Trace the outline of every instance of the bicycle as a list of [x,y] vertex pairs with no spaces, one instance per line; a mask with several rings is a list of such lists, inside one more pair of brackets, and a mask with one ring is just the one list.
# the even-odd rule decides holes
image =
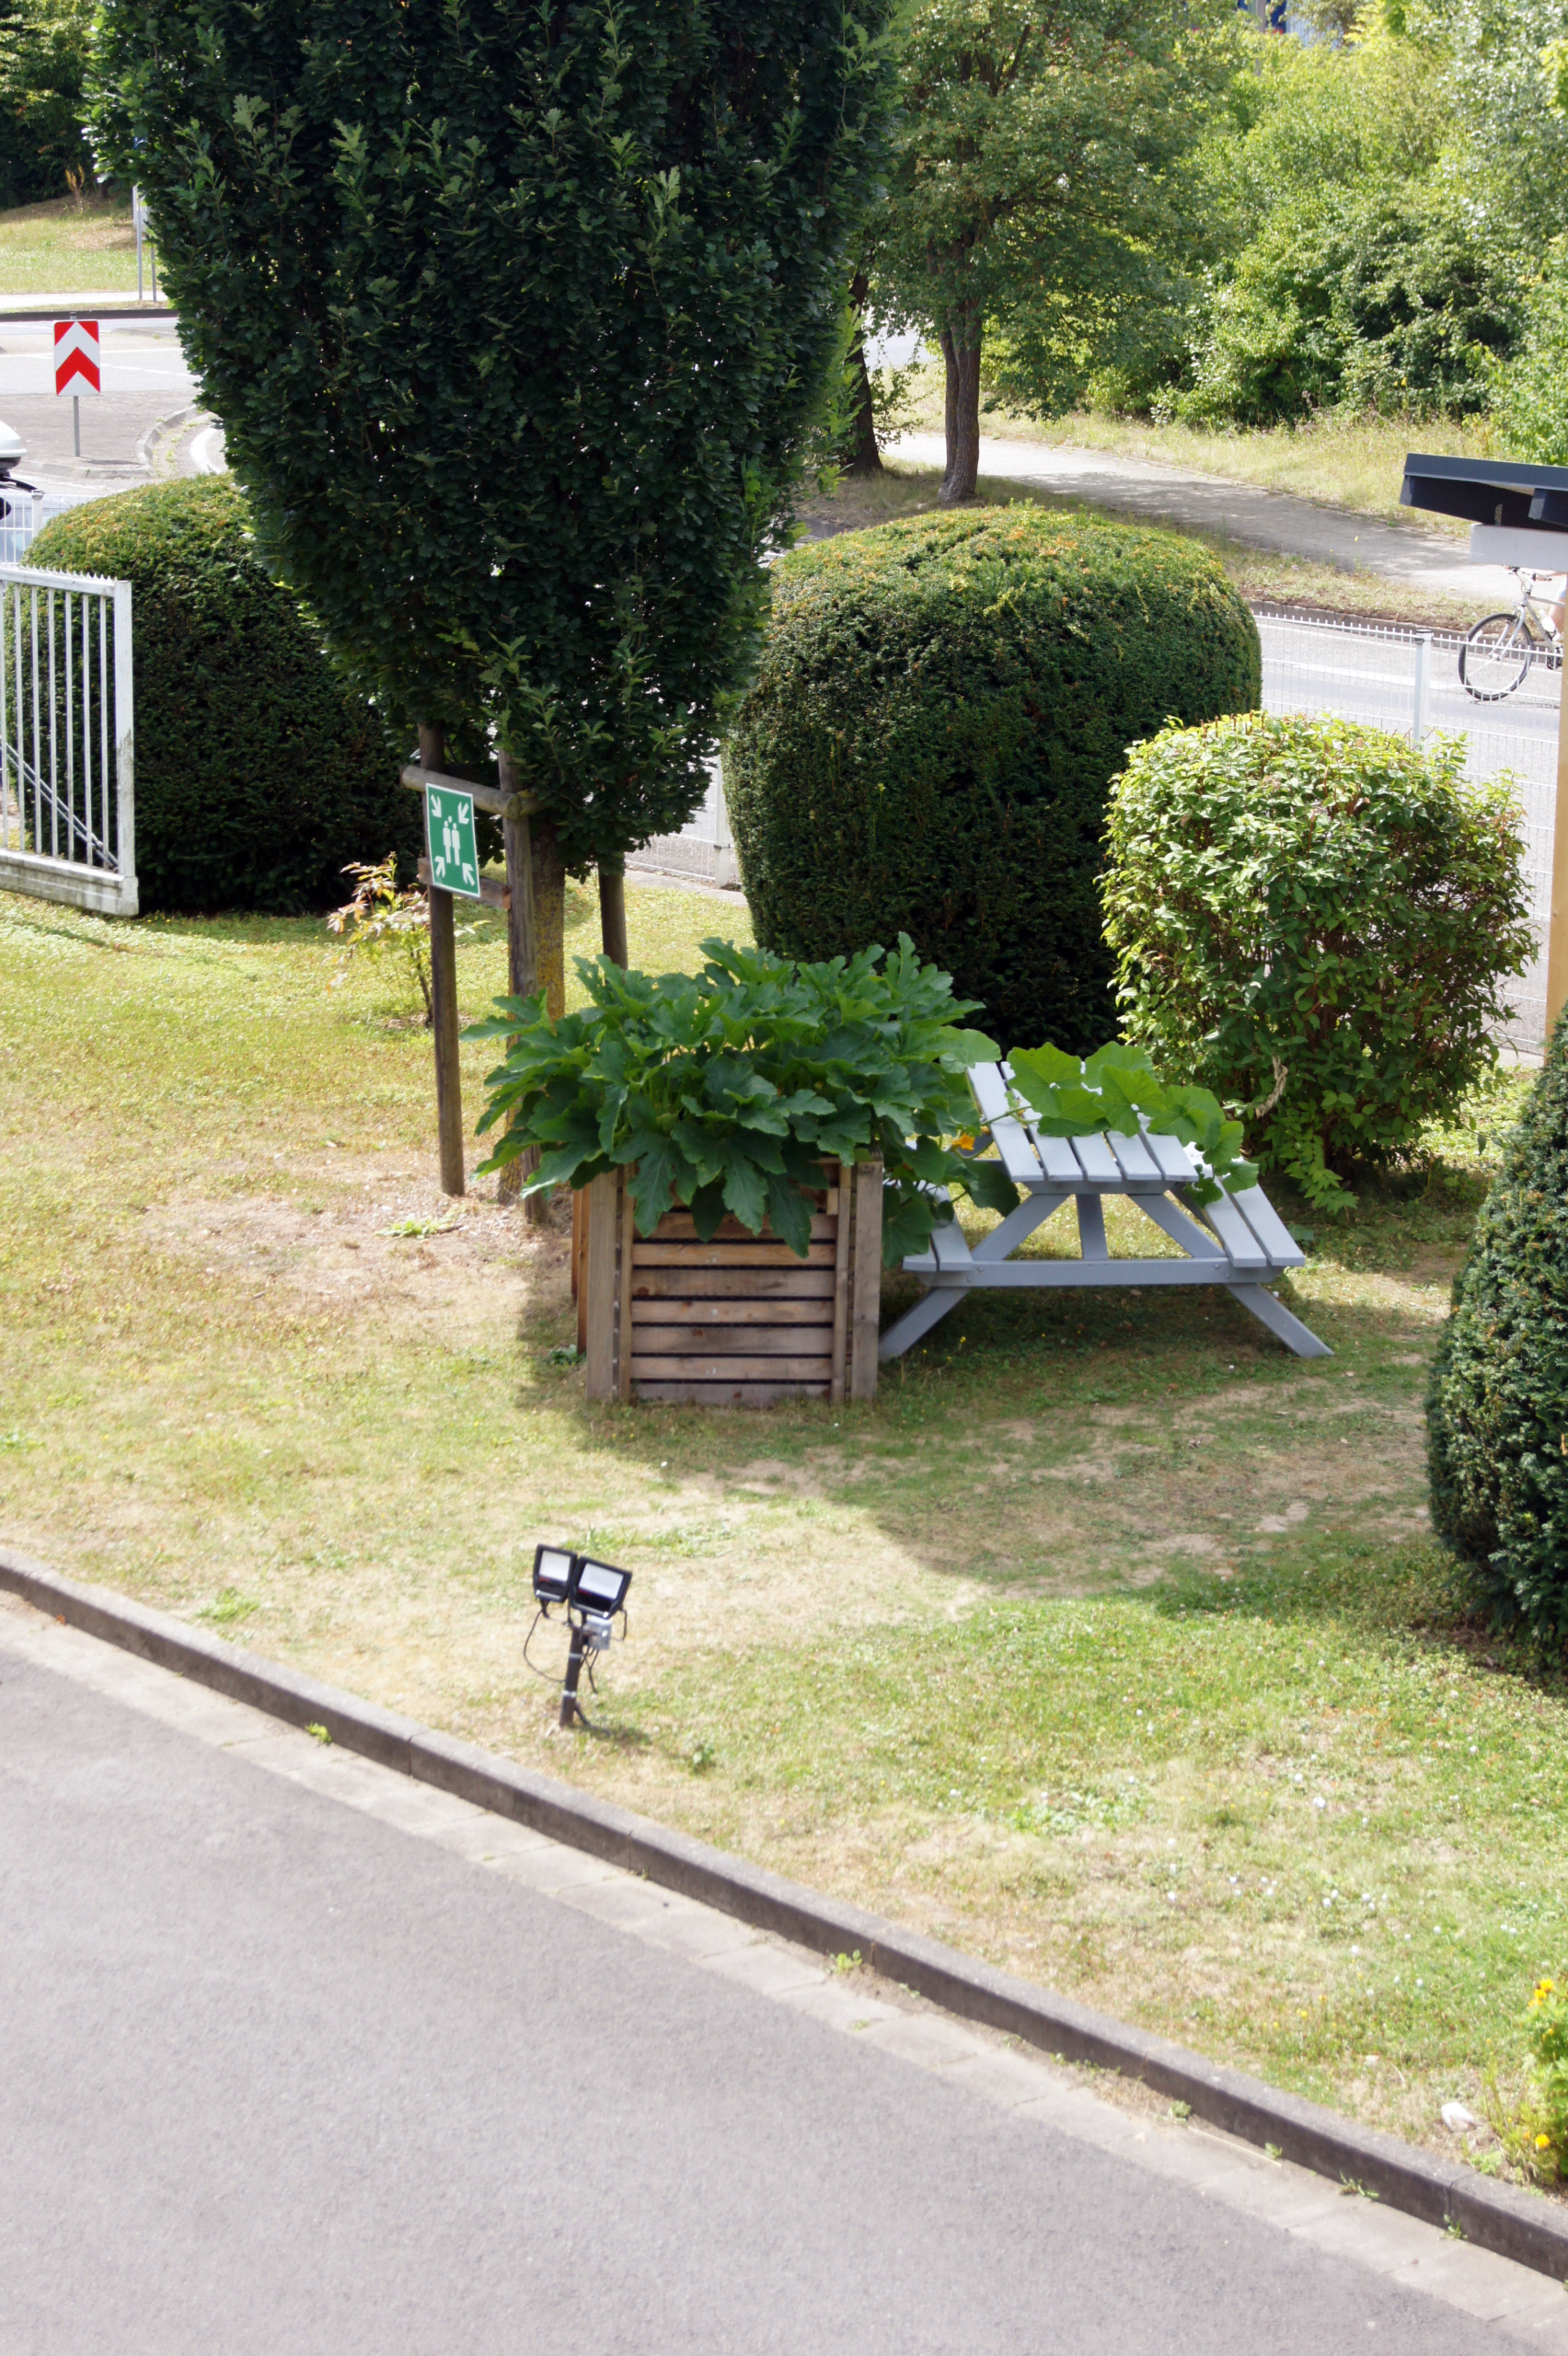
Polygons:
[[1465,689],[1476,701],[1499,701],[1517,690],[1537,660],[1549,669],[1559,669],[1562,662],[1562,640],[1560,630],[1536,603],[1535,583],[1556,576],[1510,568],[1519,583],[1519,604],[1514,612],[1492,614],[1474,625],[1467,636],[1458,655],[1458,676]]

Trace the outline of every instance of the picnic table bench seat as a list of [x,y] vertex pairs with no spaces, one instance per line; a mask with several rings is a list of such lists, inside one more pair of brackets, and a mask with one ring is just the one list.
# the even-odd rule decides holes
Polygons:
[[[1303,1265],[1305,1256],[1259,1185],[1227,1190],[1205,1206],[1177,1199],[1204,1174],[1186,1147],[1172,1136],[1101,1134],[1065,1139],[1042,1135],[1010,1108],[1007,1064],[981,1064],[969,1074],[982,1122],[1010,1179],[1023,1191],[1023,1200],[973,1248],[955,1219],[936,1229],[929,1252],[905,1257],[903,1269],[926,1280],[929,1289],[880,1340],[881,1357],[899,1357],[972,1290],[984,1288],[1044,1289],[1115,1286],[1219,1285],[1301,1357],[1332,1355],[1325,1345],[1266,1288],[1282,1275]],[[1102,1204],[1107,1195],[1127,1196],[1188,1256],[1150,1259],[1113,1258],[1107,1249]],[[1013,1259],[1019,1245],[1069,1199],[1075,1204],[1081,1253],[1078,1260]]]

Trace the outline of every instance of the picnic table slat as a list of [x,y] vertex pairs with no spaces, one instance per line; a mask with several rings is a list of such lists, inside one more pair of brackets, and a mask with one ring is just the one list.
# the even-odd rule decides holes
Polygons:
[[1036,1145],[1047,1180],[1053,1184],[1071,1189],[1080,1182],[1081,1171],[1069,1140],[1045,1136],[1032,1130],[1031,1134]]
[[1122,1174],[1111,1148],[1103,1134],[1074,1138],[1070,1142],[1084,1175],[1097,1184],[1120,1185]]
[[1244,1218],[1227,1195],[1221,1194],[1218,1199],[1203,1207],[1204,1215],[1217,1235],[1232,1263],[1238,1269],[1255,1270],[1267,1266],[1267,1257]]
[[1134,1182],[1158,1181],[1163,1174],[1141,1136],[1125,1135],[1113,1131],[1106,1131],[1105,1138],[1124,1176]]
[[1258,1184],[1230,1191],[1229,1199],[1245,1218],[1269,1259],[1277,1265],[1295,1266],[1304,1265],[1305,1254]]
[[1041,1176],[1041,1162],[1028,1134],[1009,1107],[1008,1095],[999,1067],[993,1065],[974,1066],[969,1075],[974,1094],[1009,1178],[1020,1185],[1037,1184]]
[[1198,1174],[1186,1147],[1173,1136],[1146,1132],[1143,1142],[1156,1162],[1162,1176],[1173,1184],[1192,1184]]

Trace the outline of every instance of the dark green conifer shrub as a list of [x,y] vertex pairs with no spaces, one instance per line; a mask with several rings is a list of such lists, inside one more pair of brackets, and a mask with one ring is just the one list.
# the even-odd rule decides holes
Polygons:
[[1520,1621],[1542,1642],[1568,1637],[1568,1027],[1560,1022],[1544,1070],[1532,1091],[1478,1222],[1470,1255],[1455,1284],[1451,1314],[1435,1360],[1427,1412],[1432,1515],[1436,1532],[1470,1569],[1482,1598],[1505,1619]]
[[396,849],[410,865],[421,847],[421,803],[397,782],[407,747],[380,711],[338,676],[295,598],[268,574],[254,551],[243,494],[226,479],[172,481],[81,504],[49,524],[28,560],[46,568],[124,578],[133,583],[136,863],[143,911],[293,913],[326,907],[348,897],[341,872],[348,860],[378,860]]
[[729,813],[759,943],[784,955],[817,961],[910,935],[922,956],[939,963],[1006,1046],[1052,1043],[1085,1055],[1112,1036],[1116,1022],[1098,895],[1108,788],[1129,746],[1173,715],[1194,721],[1255,706],[1262,677],[1256,625],[1212,557],[1175,535],[1070,517],[1022,503],[890,524],[796,551],[776,569],[770,630],[759,670],[724,750]]

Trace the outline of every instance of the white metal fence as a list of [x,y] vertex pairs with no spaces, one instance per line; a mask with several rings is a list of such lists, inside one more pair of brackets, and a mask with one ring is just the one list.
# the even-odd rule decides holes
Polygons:
[[709,790],[703,804],[679,834],[655,837],[628,857],[628,872],[657,875],[724,889],[739,889],[740,877],[721,789],[720,765],[717,758],[709,764]]
[[4,495],[0,502],[6,513],[0,516],[0,566],[20,565],[35,539],[47,523],[75,506],[110,495],[127,487],[120,482],[76,486],[68,491],[23,492],[15,485],[0,486]]
[[110,915],[137,914],[133,805],[134,742],[132,651],[132,586],[126,582],[0,565],[0,886]]
[[1480,703],[1466,692],[1458,678],[1459,635],[1262,614],[1256,617],[1263,647],[1263,708],[1276,713],[1330,713],[1422,737],[1434,732],[1466,738],[1468,775],[1482,780],[1508,771],[1516,779],[1523,813],[1522,836],[1539,953],[1511,990],[1513,1016],[1503,1034],[1505,1043],[1528,1052],[1539,1052],[1545,1030],[1545,943],[1550,906],[1561,672],[1534,664],[1518,692],[1494,703]]

